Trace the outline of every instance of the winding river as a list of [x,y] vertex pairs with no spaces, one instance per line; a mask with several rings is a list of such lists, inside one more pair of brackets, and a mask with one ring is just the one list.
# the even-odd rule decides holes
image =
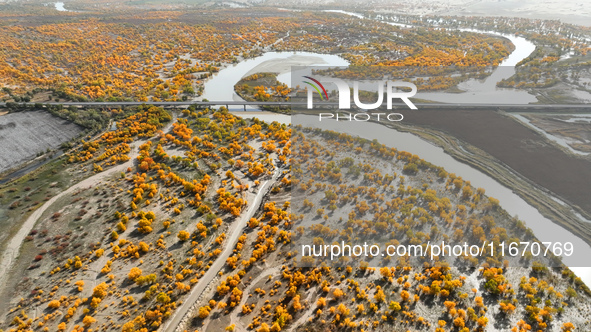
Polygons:
[[[411,152],[429,162],[443,167],[449,172],[459,174],[466,180],[470,181],[473,186],[485,188],[488,195],[499,199],[501,205],[506,211],[524,221],[526,225],[532,229],[536,237],[542,241],[567,241],[573,243],[575,250],[572,256],[563,258],[563,262],[573,270],[587,285],[591,285],[591,267],[585,267],[591,254],[591,247],[581,239],[545,217],[536,209],[508,188],[504,186],[491,177],[478,170],[458,161],[433,144],[415,135],[396,131],[375,123],[323,121],[322,128],[357,135],[371,140],[376,139],[387,146]],[[278,72],[278,80],[291,86],[291,80],[289,76],[290,66],[303,65],[343,66],[348,64],[345,60],[335,55],[320,54],[305,52],[269,52],[259,57],[247,60],[223,69],[206,82],[203,97],[211,101],[240,100],[233,87],[242,77],[258,72]],[[417,94],[417,97],[442,102],[488,103],[492,102],[497,103],[527,103],[537,100],[533,96],[524,91],[497,88],[495,83],[514,74],[514,65],[535,51],[535,45],[524,38],[490,31],[466,30],[467,31],[495,35],[507,38],[513,42],[515,49],[490,76],[483,80],[470,80],[460,85],[464,93],[446,93],[436,92]],[[275,121],[288,124],[294,122],[312,127],[319,127],[320,123],[312,116],[299,115],[293,118],[288,115],[264,112],[252,108],[247,112],[237,112],[242,117],[255,117],[267,121]],[[362,18],[360,14],[338,11],[332,11]]]
[[[458,88],[465,92],[459,93],[435,92],[418,92],[415,97],[445,103],[471,103],[494,104],[526,104],[536,102],[537,98],[526,91],[504,88],[500,88],[496,86],[497,82],[515,75],[515,65],[533,53],[536,47],[531,41],[519,36],[491,31],[461,28],[457,31],[478,33],[491,35],[508,39],[514,44],[515,48],[511,54],[502,61],[492,74],[483,80],[477,79],[470,79],[459,84]],[[367,19],[362,14],[338,10],[325,10],[328,12],[339,13],[352,16],[363,19]],[[414,26],[395,22],[385,21],[378,17],[381,22],[392,25],[399,26],[403,28],[414,28]]]
[[[204,93],[200,96],[199,100],[220,101],[240,101],[243,99],[234,92],[234,85],[244,77],[259,72],[274,72],[278,74],[277,79],[281,82],[291,85],[291,76],[290,74],[292,66],[315,66],[319,65],[328,66],[348,66],[349,62],[337,55],[324,54],[305,52],[268,52],[260,56],[250,59],[245,60],[237,64],[224,68],[204,83]],[[247,107],[247,110],[259,111],[257,107]],[[242,110],[242,106],[236,109]]]

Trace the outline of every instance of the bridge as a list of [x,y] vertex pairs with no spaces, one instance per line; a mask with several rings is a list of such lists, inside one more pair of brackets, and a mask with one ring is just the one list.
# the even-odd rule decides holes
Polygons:
[[[33,107],[38,104],[47,105],[56,105],[82,107],[118,107],[131,106],[150,105],[175,108],[186,107],[193,105],[202,107],[225,106],[230,110],[230,106],[241,106],[244,111],[262,111],[255,109],[247,109],[247,107],[265,106],[286,107],[296,106],[301,107],[305,107],[308,103],[287,101],[279,102],[245,101],[192,101],[170,102],[131,102],[126,101],[122,102],[54,102],[36,103],[32,102],[20,103],[12,103],[17,105]],[[452,110],[463,109],[490,110],[492,109],[510,111],[560,111],[583,112],[591,112],[591,104],[495,104],[473,103],[426,103],[414,103],[418,109],[444,109]],[[314,102],[314,108],[334,108],[338,107],[338,102]],[[400,110],[409,110],[405,103],[393,103],[393,109]],[[10,103],[0,103],[0,107],[7,107]]]

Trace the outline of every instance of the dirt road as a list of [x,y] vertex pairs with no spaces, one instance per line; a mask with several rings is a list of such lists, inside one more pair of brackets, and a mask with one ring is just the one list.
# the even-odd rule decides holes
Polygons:
[[271,179],[263,182],[256,196],[249,206],[247,211],[241,215],[240,219],[233,223],[230,230],[231,234],[222,253],[218,257],[205,274],[191,290],[189,296],[185,299],[180,307],[176,309],[173,315],[158,331],[167,332],[183,331],[184,326],[190,317],[188,314],[197,300],[211,282],[226,263],[227,258],[233,253],[234,246],[243,229],[247,223],[254,215],[261,203],[262,199],[272,185],[277,179],[281,173],[278,167],[274,173]]
[[[130,144],[131,150],[128,161],[113,167],[105,171],[92,176],[73,185],[47,201],[30,215],[15,235],[11,238],[2,255],[0,262],[0,288],[4,287],[5,280],[7,279],[7,274],[18,257],[26,236],[28,235],[44,212],[58,200],[63,197],[81,189],[95,186],[104,179],[112,175],[125,171],[128,167],[132,167],[134,162],[139,154],[138,147],[147,140],[143,140],[134,142]],[[162,129],[165,132],[169,130],[177,117],[173,117],[169,124]]]

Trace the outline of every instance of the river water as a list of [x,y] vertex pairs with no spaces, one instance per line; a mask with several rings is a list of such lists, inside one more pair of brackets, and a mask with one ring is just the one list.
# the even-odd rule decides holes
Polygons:
[[[242,98],[235,93],[234,89],[234,85],[240,81],[243,77],[259,72],[273,72],[278,74],[277,80],[290,85],[291,81],[291,66],[346,66],[350,63],[344,59],[336,55],[312,53],[308,52],[268,52],[255,58],[245,60],[237,64],[224,68],[204,83],[204,93],[200,96],[200,100],[206,99],[210,101],[242,101]],[[247,107],[247,110],[259,110],[255,107]],[[243,106],[237,106],[235,110],[242,110]]]
[[[459,84],[457,87],[465,92],[458,93],[436,92],[418,92],[414,97],[445,103],[512,104],[526,104],[536,102],[537,98],[524,90],[519,90],[497,87],[495,83],[515,75],[515,65],[533,53],[536,47],[531,41],[519,36],[491,31],[461,28],[457,31],[478,33],[491,35],[506,38],[514,44],[515,48],[511,54],[503,60],[490,76],[482,80],[476,79],[471,79]],[[339,13],[352,16],[363,19],[366,18],[362,14],[338,10],[325,10],[325,12]],[[403,28],[415,28],[414,26],[406,24],[388,21],[383,21],[379,19],[381,22],[392,25],[399,26]]]
[[[501,207],[513,215],[524,221],[526,225],[532,229],[536,237],[542,241],[567,241],[573,243],[575,250],[574,256],[564,258],[563,262],[573,270],[587,285],[591,285],[591,268],[585,266],[591,254],[591,247],[578,237],[541,215],[539,211],[503,185],[480,171],[456,160],[440,148],[421,138],[412,134],[399,132],[375,123],[323,121],[322,128],[357,135],[371,140],[376,139],[385,145],[416,154],[430,163],[444,167],[449,172],[456,173],[476,187],[485,188],[486,194],[499,199]],[[223,69],[206,82],[203,97],[211,101],[242,100],[234,91],[234,86],[242,77],[258,72],[278,72],[278,80],[290,85],[291,80],[289,74],[291,65],[308,66],[312,65],[335,66],[343,66],[349,63],[336,55],[319,54],[306,52],[270,52],[258,57],[243,61],[233,66]],[[468,30],[472,32],[484,33],[506,37],[514,43],[515,49],[491,75],[484,80],[470,80],[459,86],[465,93],[441,93],[437,92],[417,94],[417,97],[443,102],[466,103],[482,102],[501,103],[527,103],[537,100],[525,91],[518,91],[511,89],[497,89],[496,84],[499,80],[510,77],[514,72],[514,65],[535,51],[535,45],[524,38],[487,31]],[[240,117],[255,117],[267,121],[276,121],[287,124],[292,123],[292,118],[288,115],[257,111],[257,108],[249,108],[249,112],[236,112]],[[298,115],[297,124],[305,123],[311,127],[319,127],[320,123],[315,116]],[[360,14],[343,12],[343,13],[360,17]]]

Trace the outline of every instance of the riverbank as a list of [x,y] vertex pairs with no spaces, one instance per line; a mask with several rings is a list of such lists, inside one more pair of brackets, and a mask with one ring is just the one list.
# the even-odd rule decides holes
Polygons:
[[475,168],[494,178],[508,188],[516,192],[530,204],[536,207],[543,215],[578,235],[586,242],[591,244],[591,238],[590,234],[591,224],[584,223],[572,213],[572,209],[551,198],[552,193],[546,189],[522,176],[503,163],[478,148],[460,140],[454,136],[428,128],[411,126],[394,126],[397,130],[414,134],[437,145],[454,158]]
[[500,162],[510,169],[522,175],[540,188],[546,188],[545,193],[553,193],[568,202],[589,219],[591,215],[591,203],[588,199],[591,195],[591,162],[585,159],[566,152],[540,134],[505,113],[494,111],[471,112],[467,110],[449,111],[425,110],[418,112],[410,112],[405,115],[405,124],[415,125],[425,128],[430,128],[447,134],[451,137],[477,147],[493,158],[490,162]]

